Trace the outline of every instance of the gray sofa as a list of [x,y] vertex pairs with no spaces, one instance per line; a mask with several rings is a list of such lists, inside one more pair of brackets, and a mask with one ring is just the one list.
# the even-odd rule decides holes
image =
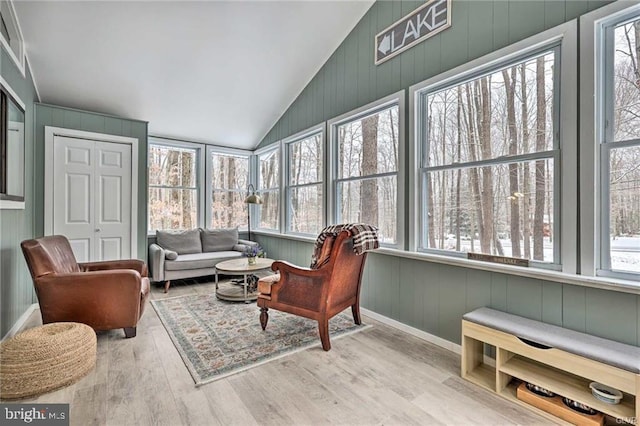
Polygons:
[[200,228],[186,231],[156,231],[156,243],[149,245],[149,265],[152,277],[152,281],[165,283],[165,292],[167,292],[172,279],[191,278],[215,274],[215,265],[222,261],[242,257],[244,251],[248,245],[258,245],[254,242],[238,239],[238,228],[228,229],[205,229]]

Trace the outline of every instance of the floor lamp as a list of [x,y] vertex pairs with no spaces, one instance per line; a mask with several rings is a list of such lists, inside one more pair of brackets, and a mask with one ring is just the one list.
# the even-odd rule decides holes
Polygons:
[[247,206],[248,222],[248,240],[252,241],[251,240],[251,223],[250,212],[251,204],[263,204],[262,198],[258,195],[257,195],[253,184],[249,184],[247,188],[247,195],[243,203],[250,204]]

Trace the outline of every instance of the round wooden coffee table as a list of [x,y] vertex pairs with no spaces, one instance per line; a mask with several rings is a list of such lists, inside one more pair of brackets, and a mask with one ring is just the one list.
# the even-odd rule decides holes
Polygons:
[[[216,266],[215,279],[216,295],[218,299],[230,301],[242,301],[246,303],[256,300],[258,295],[257,290],[253,291],[248,291],[249,284],[246,278],[254,273],[270,269],[274,259],[262,258],[256,258],[256,264],[249,264],[247,258],[242,258],[229,260],[217,263]],[[243,276],[243,281],[236,283],[239,285],[220,288],[218,286],[218,276],[219,272],[225,275],[239,276]]]

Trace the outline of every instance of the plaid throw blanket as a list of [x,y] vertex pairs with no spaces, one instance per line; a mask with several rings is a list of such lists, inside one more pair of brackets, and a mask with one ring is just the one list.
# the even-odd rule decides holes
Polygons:
[[330,225],[324,228],[320,233],[315,243],[312,258],[311,268],[315,267],[322,250],[323,244],[327,237],[331,236],[335,237],[341,232],[345,230],[349,232],[353,238],[354,252],[359,255],[363,254],[366,251],[377,249],[379,246],[377,228],[371,225],[360,223],[351,223],[347,224]]

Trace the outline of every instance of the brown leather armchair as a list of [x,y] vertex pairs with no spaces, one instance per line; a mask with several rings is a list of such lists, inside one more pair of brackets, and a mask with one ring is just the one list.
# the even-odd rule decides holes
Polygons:
[[359,303],[361,282],[367,252],[357,256],[353,249],[353,239],[349,231],[342,231],[335,239],[329,238],[324,242],[317,269],[300,268],[283,261],[277,261],[272,264],[272,270],[280,272],[279,278],[275,275],[261,279],[258,284],[259,293],[257,303],[261,310],[260,321],[263,331],[267,325],[269,308],[290,313],[318,321],[319,332],[323,348],[326,352],[331,349],[328,324],[330,318],[350,307],[356,324],[361,324]]
[[146,264],[142,261],[134,259],[83,263],[77,263],[68,240],[63,236],[56,235],[22,241],[21,246],[32,277],[41,312],[43,324],[55,322],[77,322],[86,324],[97,330],[105,330],[123,328],[126,338],[135,337],[137,323],[143,312],[150,290]]

